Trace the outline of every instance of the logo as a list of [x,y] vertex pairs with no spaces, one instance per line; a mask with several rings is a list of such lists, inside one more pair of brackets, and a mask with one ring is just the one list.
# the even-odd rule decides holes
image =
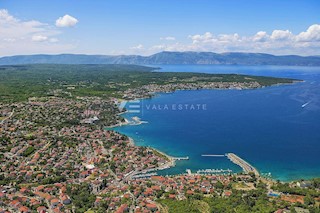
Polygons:
[[126,109],[126,112],[133,113],[140,113],[141,111],[141,103],[140,105],[141,101],[139,100],[132,100],[130,101],[122,101],[119,106],[120,107],[118,107],[120,111],[124,111],[122,110]]

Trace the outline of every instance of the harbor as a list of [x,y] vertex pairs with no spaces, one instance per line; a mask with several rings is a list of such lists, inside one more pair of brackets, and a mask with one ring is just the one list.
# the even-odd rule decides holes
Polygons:
[[[233,163],[241,167],[244,173],[254,173],[258,178],[260,175],[258,171],[258,170],[246,161],[235,154],[233,153],[228,153],[224,154],[203,154],[200,156],[205,157],[226,157]],[[189,175],[198,174],[231,174],[233,171],[230,169],[201,169],[197,170],[194,174],[191,170],[192,169],[186,169],[186,173]]]

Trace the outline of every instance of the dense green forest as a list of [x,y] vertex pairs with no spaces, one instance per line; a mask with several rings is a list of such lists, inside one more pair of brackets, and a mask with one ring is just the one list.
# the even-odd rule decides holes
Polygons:
[[305,197],[305,204],[297,203],[292,205],[288,202],[282,201],[278,198],[274,198],[271,202],[263,190],[259,189],[258,190],[246,191],[247,192],[241,191],[233,190],[233,194],[229,197],[217,197],[219,196],[211,197],[201,197],[197,199],[191,198],[184,200],[170,200],[172,199],[158,200],[158,201],[162,206],[165,210],[164,212],[173,213],[185,213],[187,208],[190,213],[212,212],[217,213],[271,213],[275,212],[279,209],[289,209],[292,213],[296,212],[294,207],[300,207],[306,209],[308,209],[310,213],[320,213],[319,207],[314,206],[314,200],[310,198],[311,202],[307,201],[309,198]]
[[256,81],[262,85],[267,86],[279,83],[291,83],[293,79],[274,78],[270,77],[252,76],[232,74],[214,74],[194,73],[160,72],[155,68],[143,66],[131,65],[74,65],[40,64],[22,65],[0,66],[0,100],[4,102],[23,101],[30,97],[48,96],[55,95],[70,97],[79,96],[88,96],[92,95],[104,97],[116,97],[122,94],[120,92],[130,88],[135,88],[143,85],[152,84],[167,84],[172,83],[193,82],[249,82]]

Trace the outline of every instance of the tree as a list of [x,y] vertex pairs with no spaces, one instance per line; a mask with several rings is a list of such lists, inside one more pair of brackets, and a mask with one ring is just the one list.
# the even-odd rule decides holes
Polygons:
[[224,186],[219,180],[215,185],[216,188],[219,189],[223,189],[224,187]]
[[315,203],[315,201],[313,197],[309,194],[307,194],[304,198],[304,204],[307,205],[314,205]]

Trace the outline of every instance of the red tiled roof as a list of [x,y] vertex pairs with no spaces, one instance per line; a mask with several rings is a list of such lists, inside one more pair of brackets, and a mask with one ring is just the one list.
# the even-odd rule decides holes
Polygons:
[[41,213],[45,213],[47,209],[47,208],[43,206],[39,206],[37,209],[38,212]]
[[59,200],[55,198],[50,201],[52,203],[50,204],[59,203]]
[[187,190],[187,192],[185,193],[189,194],[193,194],[193,191],[191,190]]
[[174,199],[175,199],[176,196],[173,194],[169,194],[169,198]]
[[19,209],[20,212],[23,213],[30,212],[29,208],[25,206],[21,206]]
[[157,206],[155,204],[149,203],[145,206],[149,209],[153,209],[151,210],[156,209],[157,209]]

